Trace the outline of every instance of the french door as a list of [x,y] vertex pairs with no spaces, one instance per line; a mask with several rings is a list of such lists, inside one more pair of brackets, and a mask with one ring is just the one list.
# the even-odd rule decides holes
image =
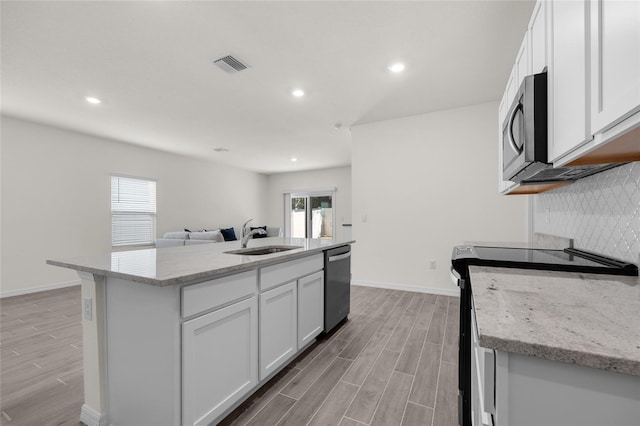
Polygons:
[[335,191],[323,191],[319,192],[302,192],[285,194],[285,235],[294,238],[332,239],[335,234],[335,211],[334,207]]

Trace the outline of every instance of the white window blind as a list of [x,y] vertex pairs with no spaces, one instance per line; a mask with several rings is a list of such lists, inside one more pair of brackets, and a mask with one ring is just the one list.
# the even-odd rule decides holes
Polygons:
[[154,243],[156,220],[156,182],[154,181],[116,176],[111,176],[111,201],[112,223],[112,246],[119,246],[149,244]]

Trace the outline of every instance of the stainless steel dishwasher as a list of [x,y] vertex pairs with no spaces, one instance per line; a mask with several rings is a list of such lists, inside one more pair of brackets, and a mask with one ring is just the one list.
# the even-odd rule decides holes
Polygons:
[[324,333],[328,332],[334,328],[340,322],[347,318],[350,310],[350,282],[351,278],[350,261],[350,245],[348,245],[325,251],[325,260],[324,264],[325,278],[324,305]]

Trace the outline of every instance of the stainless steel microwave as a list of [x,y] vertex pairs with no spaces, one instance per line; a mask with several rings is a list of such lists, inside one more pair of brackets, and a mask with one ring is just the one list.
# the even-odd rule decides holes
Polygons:
[[509,110],[502,128],[503,172],[503,179],[518,182],[533,177],[539,172],[550,167],[547,161],[547,72],[525,77]]

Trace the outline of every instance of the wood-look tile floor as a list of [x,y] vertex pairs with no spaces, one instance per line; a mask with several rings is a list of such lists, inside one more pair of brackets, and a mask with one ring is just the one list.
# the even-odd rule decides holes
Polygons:
[[440,426],[457,425],[457,354],[459,299],[452,297],[352,286],[351,313],[349,321],[332,334],[320,339],[249,399],[223,420],[222,425],[330,425],[353,426],[372,425]]
[[[353,286],[350,319],[331,335],[321,338],[224,420],[223,425],[334,425],[351,426],[374,425],[424,425],[445,426],[457,424],[457,368],[458,298]],[[0,300],[1,363],[0,406],[0,425],[78,425],[83,396],[80,288],[73,287]]]
[[80,425],[79,419],[83,395],[82,338],[80,297],[80,285],[62,289],[0,299],[0,425],[23,425],[28,426],[51,425]]

